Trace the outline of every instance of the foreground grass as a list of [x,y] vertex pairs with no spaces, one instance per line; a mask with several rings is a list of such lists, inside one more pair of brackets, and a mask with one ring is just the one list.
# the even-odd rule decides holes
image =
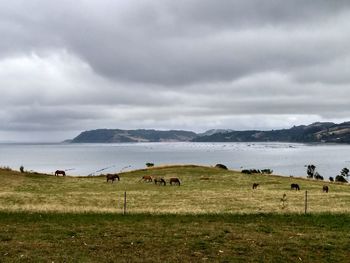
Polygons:
[[243,215],[230,215],[226,214],[216,215],[151,215],[147,214],[129,215],[124,216],[115,214],[73,214],[51,213],[24,213],[0,212],[0,262],[348,262],[350,255],[349,249],[350,241],[350,215],[341,214],[335,215],[326,214],[308,215],[255,214]]
[[[19,211],[94,212],[122,213],[124,191],[127,191],[127,210],[132,213],[171,213],[175,214],[228,213],[304,213],[304,190],[308,190],[309,212],[330,212],[339,213],[350,212],[350,188],[348,184],[325,183],[331,188],[328,194],[322,193],[322,186],[325,182],[288,177],[265,175],[248,175],[233,171],[228,171],[209,167],[189,166],[172,166],[134,171],[120,174],[121,182],[112,183],[106,183],[105,177],[57,177],[39,174],[23,174],[14,171],[0,170],[0,211]],[[139,181],[145,175],[160,176],[166,179],[173,177],[179,177],[182,182],[182,186],[160,186]],[[302,191],[298,192],[290,190],[290,183],[299,183]],[[254,182],[261,184],[257,190],[252,190],[251,187]],[[283,194],[287,194],[285,206],[282,206],[281,200]]]

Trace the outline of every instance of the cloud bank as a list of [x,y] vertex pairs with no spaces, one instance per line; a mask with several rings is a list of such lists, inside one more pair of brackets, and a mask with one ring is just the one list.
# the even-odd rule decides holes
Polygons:
[[73,137],[82,130],[100,128],[126,128],[187,129],[201,131],[212,128],[251,129],[266,129],[279,128],[316,121],[349,121],[350,111],[347,99],[350,95],[350,44],[350,5],[349,1],[307,0],[286,1],[268,0],[226,1],[222,3],[207,0],[117,1],[104,0],[98,1],[67,1],[19,1],[0,2],[0,87],[1,91],[0,140],[61,140]]

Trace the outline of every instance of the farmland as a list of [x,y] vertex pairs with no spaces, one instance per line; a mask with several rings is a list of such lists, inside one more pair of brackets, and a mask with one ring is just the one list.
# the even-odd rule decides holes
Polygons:
[[[164,262],[343,262],[350,256],[348,249],[349,244],[350,222],[349,208],[350,190],[348,184],[327,183],[330,189],[329,193],[322,193],[322,187],[325,182],[295,178],[261,174],[249,175],[238,172],[209,167],[191,166],[166,166],[127,172],[120,174],[120,181],[107,183],[105,177],[57,177],[50,175],[17,172],[6,169],[0,170],[0,262]],[[162,186],[140,180],[144,175],[158,176],[166,179],[167,185]],[[168,182],[170,177],[178,177],[181,181],[181,186],[170,186]],[[308,214],[304,215],[305,190],[308,190]],[[300,184],[301,191],[290,191],[290,183]],[[127,214],[123,216],[124,193],[127,193]],[[255,182],[260,184],[254,191],[251,186]],[[285,201],[280,201],[285,193]]]

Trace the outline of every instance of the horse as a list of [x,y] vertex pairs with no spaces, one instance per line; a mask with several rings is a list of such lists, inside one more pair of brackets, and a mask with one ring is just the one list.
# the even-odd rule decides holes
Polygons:
[[152,182],[152,176],[148,175],[146,175],[142,177],[141,180],[145,181],[146,182]]
[[163,183],[163,186],[166,186],[166,181],[162,178],[155,178],[154,181],[155,185],[156,184],[162,185]]
[[170,185],[173,185],[174,182],[174,185],[178,184],[176,185],[180,186],[180,182],[179,178],[173,177],[172,179],[171,177],[169,181]]
[[55,172],[55,176],[59,176],[60,174],[64,176],[66,176],[66,175],[65,171],[61,170],[56,170]]
[[292,184],[291,185],[291,190],[295,190],[299,191],[300,189],[299,185],[294,183]]
[[323,188],[323,192],[328,193],[329,189],[330,188],[326,185],[324,185]]
[[252,189],[258,189],[256,188],[260,185],[257,183],[253,183]]
[[116,174],[107,174],[106,176],[107,182],[107,184],[110,179],[112,182],[112,183],[116,180],[114,179],[118,179],[118,181],[120,181],[120,177]]

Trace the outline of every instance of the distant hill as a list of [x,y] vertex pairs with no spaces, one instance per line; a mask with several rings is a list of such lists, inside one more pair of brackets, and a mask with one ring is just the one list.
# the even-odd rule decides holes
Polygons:
[[266,131],[253,130],[243,131],[236,131],[221,133],[217,133],[210,135],[202,136],[198,136],[192,140],[194,141],[199,142],[264,142],[270,141],[291,142],[300,142],[304,143],[313,142],[340,143],[350,143],[350,122],[346,122],[339,124],[328,122],[317,122],[310,125],[305,125],[295,126],[289,129],[274,130]]
[[106,143],[129,142],[177,142],[182,141],[205,142],[271,142],[275,141],[282,142],[292,142],[309,143],[314,142],[337,143],[350,143],[350,122],[345,122],[340,124],[336,124],[331,122],[317,122],[310,125],[305,125],[295,126],[289,129],[285,129],[265,131],[254,130],[240,131],[236,131],[225,129],[214,129],[198,134],[190,131],[176,130],[163,131],[150,129],[127,130],[115,129],[101,129],[85,131],[70,141],[73,143]]
[[198,135],[196,133],[188,131],[176,130],[163,131],[157,130],[148,130],[144,129],[132,130],[110,129],[98,129],[96,130],[84,131],[72,140],[72,143],[107,143],[130,142],[169,142],[186,141],[190,141]]
[[199,136],[208,136],[218,133],[226,133],[234,131],[230,129],[212,129],[208,130],[203,133],[196,134]]

